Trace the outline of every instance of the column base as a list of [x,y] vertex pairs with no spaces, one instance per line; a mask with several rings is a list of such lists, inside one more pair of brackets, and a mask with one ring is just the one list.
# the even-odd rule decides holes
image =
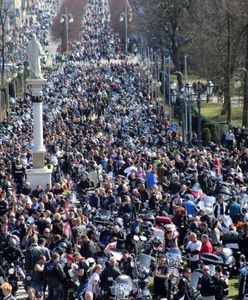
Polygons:
[[33,168],[36,169],[43,169],[45,167],[44,156],[45,152],[34,152],[33,155]]
[[33,169],[27,170],[26,174],[27,176],[27,181],[30,182],[32,190],[33,189],[35,189],[38,184],[41,185],[42,189],[45,189],[47,184],[52,184],[52,170],[50,170],[46,168],[38,168],[40,169],[35,168]]

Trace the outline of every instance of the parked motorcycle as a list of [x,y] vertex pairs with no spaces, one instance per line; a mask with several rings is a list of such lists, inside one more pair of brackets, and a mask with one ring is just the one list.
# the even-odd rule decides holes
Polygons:
[[5,261],[3,263],[3,268],[5,272],[7,279],[8,283],[10,283],[12,287],[12,292],[14,296],[15,296],[18,289],[18,282],[21,281],[25,282],[26,277],[20,265],[20,263],[16,262],[9,264]]
[[201,259],[203,263],[204,264],[216,266],[217,265],[221,265],[230,272],[235,265],[235,260],[233,256],[233,252],[231,249],[227,248],[219,248],[216,253],[217,254],[211,253],[206,253],[202,254]]
[[155,260],[152,256],[144,254],[139,254],[136,260],[135,266],[136,266],[135,278],[135,282],[137,285],[139,289],[138,290],[138,294],[136,299],[143,300],[150,300],[151,296],[150,292],[148,288],[149,278],[155,266]]
[[248,262],[244,261],[245,262],[240,262],[239,277],[239,282],[238,286],[239,294],[239,299],[244,300],[248,300]]
[[110,291],[112,298],[112,299],[125,300],[130,298],[128,297],[135,296],[133,295],[137,294],[138,290],[132,279],[129,276],[125,275],[120,275],[115,279],[110,287]]

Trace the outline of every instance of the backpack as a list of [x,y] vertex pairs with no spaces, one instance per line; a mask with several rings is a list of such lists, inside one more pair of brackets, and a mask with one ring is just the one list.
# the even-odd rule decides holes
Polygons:
[[45,265],[44,272],[44,277],[48,280],[50,279],[48,278],[55,277],[57,276],[57,272],[56,265],[51,262],[49,262]]

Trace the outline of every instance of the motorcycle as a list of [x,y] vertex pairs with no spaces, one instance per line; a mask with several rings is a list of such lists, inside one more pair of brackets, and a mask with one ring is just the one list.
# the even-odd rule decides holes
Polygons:
[[197,290],[197,287],[199,280],[203,275],[203,274],[202,270],[198,269],[195,269],[192,274],[191,279],[191,285],[194,291],[194,296],[193,300],[201,300],[202,298],[201,293],[200,295],[200,291]]
[[167,264],[169,268],[180,268],[183,261],[182,260],[182,253],[180,249],[178,248],[171,248],[166,252],[165,257],[166,255]]
[[94,222],[97,224],[109,224],[111,217],[111,212],[108,210],[102,209],[98,211],[97,211],[95,216],[94,218]]
[[8,264],[5,260],[3,263],[3,268],[5,272],[7,279],[8,283],[10,283],[12,287],[12,292],[14,296],[16,295],[18,288],[18,282],[21,281],[25,282],[26,278],[25,274],[20,265],[18,262],[14,262],[10,264]]
[[216,198],[212,196],[206,196],[206,195],[197,203],[197,207],[200,209],[201,209],[205,210],[208,215],[212,215],[213,214],[214,206],[215,202],[216,204]]
[[152,238],[145,244],[144,249],[142,252],[148,255],[150,255],[155,258],[159,255],[159,254],[164,252],[164,243],[160,236],[154,235],[156,236]]
[[244,261],[245,262],[240,262],[239,277],[238,289],[239,291],[239,299],[244,300],[248,300],[248,266],[248,262]]
[[135,299],[144,300],[150,300],[151,296],[150,292],[148,288],[149,278],[155,266],[155,260],[152,256],[144,254],[139,254],[137,258],[136,259],[135,281],[138,287],[139,287],[138,292],[137,298]]
[[133,281],[129,276],[125,275],[119,275],[113,282],[111,286],[110,287],[110,291],[112,298],[112,299],[125,300],[130,298],[128,297],[131,297],[137,294],[137,288]]
[[171,248],[166,252],[165,256],[166,256],[167,263],[169,270],[169,278],[168,282],[169,296],[168,294],[169,299],[174,299],[175,295],[176,295],[178,290],[177,289],[179,278],[180,276],[179,271],[182,265],[181,265],[183,261],[182,260],[182,254],[180,249],[178,248]]
[[212,253],[206,253],[202,254],[201,259],[203,263],[204,264],[216,266],[217,265],[221,265],[230,272],[235,265],[235,260],[233,256],[233,252],[231,249],[227,248],[220,248],[219,250],[218,248],[216,254]]

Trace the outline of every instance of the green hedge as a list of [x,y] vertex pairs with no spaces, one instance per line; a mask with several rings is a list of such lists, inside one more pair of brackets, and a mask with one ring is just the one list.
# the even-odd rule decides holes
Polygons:
[[205,127],[202,132],[202,136],[203,146],[208,146],[210,141],[212,140],[210,129],[207,127]]
[[[202,135],[204,129],[207,128],[209,129],[211,137],[211,141],[212,141],[215,143],[219,143],[221,139],[221,129],[218,123],[208,119],[201,115],[201,121]],[[192,114],[192,124],[193,132],[194,130],[197,134],[198,122],[198,113],[196,109],[193,109]]]

